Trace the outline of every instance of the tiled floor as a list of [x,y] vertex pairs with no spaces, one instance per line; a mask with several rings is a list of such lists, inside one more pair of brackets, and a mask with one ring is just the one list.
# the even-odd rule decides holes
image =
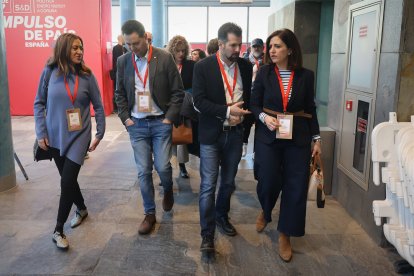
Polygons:
[[173,159],[175,207],[171,213],[162,212],[159,180],[154,172],[158,221],[155,232],[149,236],[138,236],[137,229],[143,217],[142,199],[136,180],[136,171],[128,135],[117,118],[113,115],[107,118],[107,131],[104,139],[82,168],[79,180],[89,211],[89,216],[82,225],[75,229],[66,226],[65,231],[71,244],[68,252],[60,252],[51,240],[56,216],[60,190],[58,173],[52,162],[45,161],[37,163],[33,162],[31,149],[35,138],[33,117],[16,117],[12,119],[15,150],[20,158],[29,177],[29,181],[25,180],[21,172],[17,169],[18,187],[0,194],[0,274],[54,274],[77,275],[91,274],[98,275],[394,275],[393,262],[399,256],[376,245],[361,228],[334,199],[328,197],[325,209],[317,209],[314,203],[309,202],[305,237],[292,239],[294,254],[292,262],[287,264],[280,260],[277,253],[277,222],[278,208],[274,209],[273,220],[262,234],[255,232],[255,220],[259,209],[252,172],[251,154],[241,161],[236,181],[237,189],[232,199],[230,218],[240,234],[233,238],[216,234],[217,261],[213,264],[201,263],[198,204],[199,177],[197,158],[192,158],[188,167],[191,179],[178,178],[177,164]]

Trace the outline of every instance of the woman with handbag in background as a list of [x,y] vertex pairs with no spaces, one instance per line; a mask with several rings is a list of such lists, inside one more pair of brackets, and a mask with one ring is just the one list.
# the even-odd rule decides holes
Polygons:
[[[186,98],[190,97],[192,96],[187,94],[187,92],[191,94],[192,86],[193,71],[195,62],[188,59],[189,53],[189,45],[187,41],[183,36],[179,35],[175,36],[168,42],[167,49],[172,55],[176,64],[182,80],[184,88],[186,92]],[[173,149],[176,155],[180,170],[180,176],[183,178],[190,178],[186,168],[185,163],[189,162],[189,153],[187,145],[176,145]],[[193,134],[193,140],[195,137]]]
[[[61,193],[58,210],[57,221],[52,238],[59,249],[68,249],[69,244],[63,232],[64,225],[69,215],[73,203],[77,208],[71,223],[72,228],[81,224],[88,214],[80,188],[77,180],[80,169],[87,151],[94,151],[104,136],[105,128],[105,116],[100,93],[97,82],[91,71],[85,64],[83,60],[83,41],[79,36],[69,33],[64,33],[57,39],[52,57],[48,61],[41,76],[34,104],[35,126],[38,144],[41,149],[50,151],[61,177]],[[97,126],[97,133],[91,144],[91,128],[90,103],[93,104]]]
[[[265,65],[261,67],[253,84],[251,99],[251,109],[256,119],[255,146],[255,156],[257,163],[257,174],[258,178],[257,193],[262,209],[256,221],[256,230],[261,233],[271,220],[272,211],[281,191],[282,193],[280,207],[278,227],[279,237],[279,255],[283,261],[288,262],[292,259],[292,250],[290,242],[290,236],[299,237],[305,235],[305,225],[309,170],[309,166],[311,155],[321,154],[320,134],[314,99],[314,73],[302,67],[302,55],[299,43],[294,33],[286,28],[274,32],[267,38],[266,47]],[[314,145],[311,151],[311,144],[313,139]]]

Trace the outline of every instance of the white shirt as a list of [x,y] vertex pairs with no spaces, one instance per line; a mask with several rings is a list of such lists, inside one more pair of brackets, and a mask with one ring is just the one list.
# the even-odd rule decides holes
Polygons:
[[[237,68],[238,72],[237,73],[237,78],[235,88],[233,92],[233,101],[232,99],[229,92],[225,81],[223,77],[222,75],[222,77],[224,88],[226,100],[227,105],[228,104],[235,103],[243,100],[243,86],[241,74],[237,64],[237,62],[234,62],[229,66],[219,58],[223,65],[225,75],[226,74],[228,82],[232,90],[233,86],[235,68]],[[227,110],[226,119],[230,118],[230,107],[228,107]],[[225,120],[223,125],[227,126],[230,125],[228,120]],[[242,119],[243,121],[243,116]]]
[[[144,118],[148,116],[155,116],[164,114],[164,112],[157,106],[152,97],[151,98],[151,102],[152,110],[148,113],[138,112],[138,102],[137,98],[136,91],[150,91],[150,87],[149,82],[150,84],[149,74],[148,76],[145,88],[143,83],[138,77],[134,68],[135,84],[135,103],[133,108],[131,111],[131,116],[140,119]],[[148,66],[148,58],[149,50],[144,57],[140,58],[133,53],[138,70],[141,77],[144,81],[145,74]]]

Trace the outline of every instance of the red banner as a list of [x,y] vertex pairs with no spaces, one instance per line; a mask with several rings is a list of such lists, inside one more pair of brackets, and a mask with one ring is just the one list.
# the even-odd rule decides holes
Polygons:
[[75,33],[83,39],[84,45],[84,58],[86,65],[90,67],[96,77],[101,91],[106,113],[109,114],[112,110],[113,85],[109,77],[109,71],[111,67],[111,0],[24,0],[1,0],[3,5],[3,17],[5,28],[8,75],[10,95],[10,106],[12,115],[33,115],[33,103],[42,70],[51,54],[56,40],[62,33],[70,32]]

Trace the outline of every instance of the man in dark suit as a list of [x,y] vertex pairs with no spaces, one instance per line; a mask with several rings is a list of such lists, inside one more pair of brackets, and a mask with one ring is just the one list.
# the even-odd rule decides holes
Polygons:
[[[239,57],[242,41],[242,29],[234,23],[226,23],[218,29],[219,50],[217,54],[204,59],[195,64],[193,82],[193,93],[195,106],[199,111],[200,169],[201,180],[199,206],[202,242],[201,251],[214,256],[214,237],[216,224],[221,232],[232,237],[238,233],[229,221],[228,215],[231,196],[235,189],[235,179],[237,168],[241,158],[243,141],[243,116],[250,113],[246,109],[249,103],[252,75],[252,67],[247,61]],[[219,169],[221,165],[221,181],[216,203],[215,200],[215,193]]]
[[156,220],[155,213],[154,190],[152,176],[153,161],[152,154],[154,157],[154,164],[164,189],[164,196],[162,204],[165,211],[170,211],[174,203],[172,184],[172,170],[170,162],[171,157],[172,123],[179,123],[179,115],[184,95],[183,85],[172,55],[165,51],[148,45],[144,27],[141,23],[135,20],[127,20],[122,27],[122,31],[126,44],[131,51],[117,59],[117,81],[116,100],[118,107],[118,115],[129,134],[138,171],[138,177],[144,205],[145,217],[139,228],[139,234],[149,234],[154,227]]
[[[117,39],[118,43],[113,47],[112,54],[112,69],[110,72],[110,76],[113,81],[114,85],[114,92],[116,89],[116,84],[117,64],[117,59],[125,53],[127,52],[126,48],[124,46],[124,40],[122,35],[118,35]],[[113,102],[113,112],[117,114],[118,111],[115,99],[115,95],[114,93]]]

